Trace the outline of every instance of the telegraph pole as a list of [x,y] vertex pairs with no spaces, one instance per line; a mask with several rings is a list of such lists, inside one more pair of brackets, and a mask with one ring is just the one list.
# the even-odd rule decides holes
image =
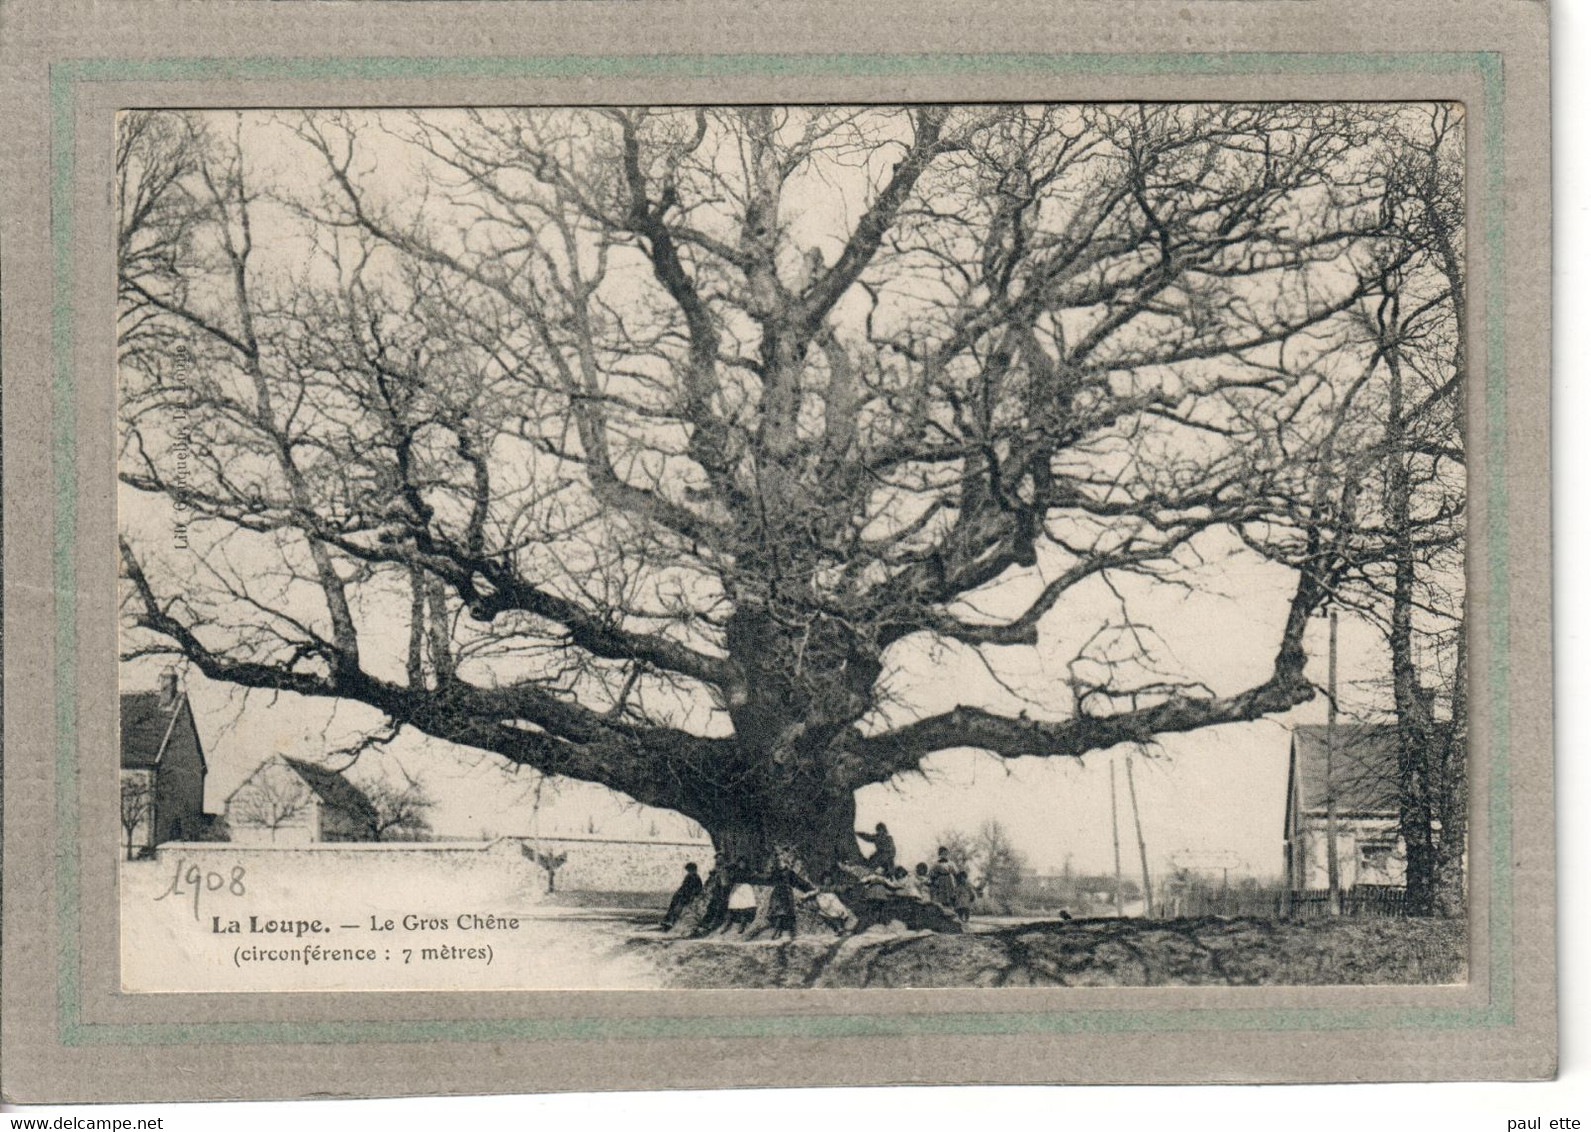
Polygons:
[[1116,777],[1114,760],[1110,764],[1111,810],[1111,821],[1114,857],[1115,882],[1114,887],[1114,900],[1117,918],[1122,918],[1123,911],[1121,855],[1117,811]]
[[1337,699],[1337,636],[1338,622],[1337,611],[1334,605],[1329,607],[1328,683],[1328,704],[1325,771],[1325,797],[1327,813],[1326,841],[1327,848],[1329,909],[1331,916],[1340,916],[1342,911],[1340,875],[1338,856],[1338,818],[1334,779],[1334,763],[1336,748]]
[[1152,917],[1153,911],[1150,876],[1147,854],[1135,789],[1132,758],[1129,754],[1125,759],[1126,776],[1130,802],[1133,814],[1141,867],[1144,901],[1144,918]]

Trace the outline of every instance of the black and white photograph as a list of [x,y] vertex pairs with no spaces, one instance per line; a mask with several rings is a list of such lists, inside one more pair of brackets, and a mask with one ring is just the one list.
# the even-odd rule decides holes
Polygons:
[[123,110],[115,123],[120,829],[116,844],[122,989],[125,993],[1453,985],[1470,981],[1467,497],[1466,109],[1446,100]]

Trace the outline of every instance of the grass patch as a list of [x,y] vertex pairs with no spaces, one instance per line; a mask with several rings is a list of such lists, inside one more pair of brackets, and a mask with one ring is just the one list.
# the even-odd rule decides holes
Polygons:
[[816,932],[780,943],[636,936],[629,944],[655,964],[667,986],[691,988],[1048,986],[1357,985],[1450,984],[1466,980],[1466,929],[1461,920],[1419,919],[1318,920],[1301,922],[1210,918],[1177,920],[1102,919],[1035,923],[961,935],[920,932],[893,934],[877,930],[846,938]]
[[540,902],[544,906],[654,911],[660,920],[668,906],[670,893],[623,891],[573,891],[548,893]]

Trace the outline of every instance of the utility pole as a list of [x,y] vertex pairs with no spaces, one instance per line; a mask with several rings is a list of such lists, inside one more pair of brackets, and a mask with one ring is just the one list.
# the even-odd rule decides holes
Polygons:
[[1111,810],[1111,822],[1114,857],[1114,872],[1115,876],[1114,893],[1114,900],[1117,918],[1122,918],[1123,911],[1121,856],[1117,811],[1116,775],[1113,759],[1110,764]]
[[1126,775],[1130,802],[1133,814],[1141,867],[1144,905],[1143,915],[1146,919],[1153,915],[1151,884],[1146,848],[1136,794],[1133,770],[1133,761],[1130,755],[1125,758]]
[[1334,762],[1336,749],[1337,699],[1337,639],[1338,619],[1335,605],[1329,608],[1328,680],[1328,704],[1325,771],[1325,798],[1327,813],[1327,839],[1329,911],[1331,916],[1340,916],[1342,911],[1340,871],[1338,857],[1338,818],[1334,779]]

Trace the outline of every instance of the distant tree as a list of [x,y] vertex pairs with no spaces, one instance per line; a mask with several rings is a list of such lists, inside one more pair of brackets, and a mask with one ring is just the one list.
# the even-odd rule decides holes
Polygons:
[[370,824],[372,839],[378,841],[424,841],[432,830],[427,816],[437,803],[420,777],[412,774],[400,766],[398,779],[384,777],[365,784],[364,791],[376,814]]
[[152,821],[154,814],[155,792],[152,780],[148,775],[136,774],[124,777],[121,782],[120,803],[120,821],[126,837],[126,855],[129,860],[135,858],[134,839],[139,828]]
[[970,876],[974,875],[976,867],[974,837],[956,828],[940,832],[937,838],[937,844],[947,849],[951,860],[956,868],[968,870]]
[[1022,878],[1027,868],[1026,859],[1015,847],[1005,826],[997,820],[992,819],[982,823],[974,843],[974,855],[979,863],[981,873],[980,884],[983,897],[1002,911],[1008,911],[1020,887]]
[[1015,849],[1007,829],[1000,821],[992,819],[983,823],[975,835],[953,829],[940,832],[937,844],[948,849],[950,858],[957,867],[966,869],[974,886],[987,902],[1003,911],[1009,911],[1027,867],[1025,857]]

